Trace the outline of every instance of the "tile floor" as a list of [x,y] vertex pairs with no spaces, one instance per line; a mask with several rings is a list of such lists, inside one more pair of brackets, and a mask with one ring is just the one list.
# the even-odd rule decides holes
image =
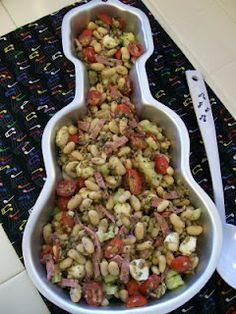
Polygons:
[[[231,0],[143,0],[164,28],[175,41],[197,69],[201,70],[204,75],[205,79],[235,118],[236,118],[236,90],[235,86],[236,66],[236,43],[235,39],[236,29],[236,0]],[[21,262],[18,258],[1,225],[0,226],[0,241],[1,245],[0,250],[1,257],[0,262],[0,291],[1,313],[6,314],[22,313],[27,314],[40,314],[49,313],[45,305],[37,291],[32,284],[27,275]],[[72,4],[74,0],[0,0],[0,36],[12,31],[18,27],[38,19],[63,7]],[[11,296],[14,295],[14,302],[12,302]],[[27,8],[27,12],[21,8]]]

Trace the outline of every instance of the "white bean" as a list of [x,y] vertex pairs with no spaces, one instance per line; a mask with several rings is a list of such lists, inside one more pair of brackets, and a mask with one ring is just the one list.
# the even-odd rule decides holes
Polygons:
[[157,206],[157,210],[158,212],[162,212],[169,206],[170,202],[168,200],[165,200],[161,201],[161,203]]
[[67,143],[69,138],[69,134],[68,129],[66,126],[61,127],[57,132],[56,137],[56,145],[61,148],[63,148]]
[[66,270],[68,268],[72,265],[73,261],[73,259],[69,257],[66,258],[62,261],[60,262],[59,266],[62,271]]
[[105,66],[103,64],[99,63],[92,63],[90,66],[91,69],[97,72],[100,72],[105,69]]
[[120,272],[118,264],[114,261],[111,261],[108,265],[108,270],[110,274],[114,276],[118,276]]
[[85,269],[87,277],[89,277],[89,278],[93,276],[93,265],[91,261],[89,260],[87,260],[85,264]]
[[81,264],[85,264],[86,260],[84,256],[81,255],[78,251],[74,249],[70,249],[67,254],[68,256],[69,257],[76,261],[77,263]]
[[134,232],[137,240],[142,240],[144,237],[144,230],[145,232],[144,228],[144,224],[142,222],[138,222],[135,226],[135,228]]
[[80,285],[76,286],[78,287],[70,288],[70,297],[72,302],[77,303],[79,302],[82,296],[82,289]]
[[77,206],[78,208],[81,202],[82,202],[82,198],[81,195],[77,194],[76,194],[68,201],[67,206],[68,210],[73,210],[77,208]]
[[100,218],[99,220],[99,216],[97,212],[98,211],[93,210],[89,210],[88,214],[89,218],[90,221],[92,225],[96,226],[99,224]]
[[102,276],[104,277],[108,275],[108,262],[105,260],[103,260],[100,264],[100,268]]
[[99,191],[100,189],[98,185],[90,180],[85,180],[85,185],[89,190],[94,191]]
[[130,203],[132,207],[135,211],[140,211],[141,207],[141,204],[139,200],[135,195],[131,195],[130,199]]
[[169,218],[172,225],[176,228],[184,228],[185,224],[184,223],[178,215],[174,213],[172,213]]
[[165,270],[166,268],[166,259],[164,255],[160,255],[159,258],[159,269],[162,274]]
[[94,253],[95,247],[94,249],[94,245],[91,239],[87,237],[83,237],[82,239],[82,243],[84,247],[86,252],[90,254]]
[[66,154],[70,154],[73,150],[74,152],[75,146],[75,142],[70,141],[70,142],[67,143],[63,149],[63,153]]
[[46,244],[52,244],[52,225],[50,224],[48,224],[44,226],[43,229],[43,237]]
[[152,242],[148,240],[149,241],[146,241],[136,245],[137,250],[140,251],[148,249],[152,247]]
[[119,292],[119,297],[121,301],[125,303],[127,301],[128,297],[128,291],[125,289],[121,289]]
[[203,230],[202,226],[192,225],[190,227],[189,225],[186,229],[187,233],[190,235],[196,236],[200,235],[203,231]]

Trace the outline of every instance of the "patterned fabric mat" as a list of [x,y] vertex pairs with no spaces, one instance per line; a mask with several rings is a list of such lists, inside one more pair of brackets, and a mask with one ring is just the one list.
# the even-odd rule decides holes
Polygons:
[[[41,136],[47,122],[57,111],[71,102],[74,97],[74,85],[75,77],[73,65],[63,55],[61,43],[61,23],[64,15],[73,7],[84,3],[76,4],[20,28],[0,38],[0,207],[0,221],[18,254],[22,259],[21,242],[25,225],[45,181],[45,173],[41,150]],[[185,77],[185,70],[193,68],[187,59],[154,18],[141,1],[137,0],[126,0],[125,3],[140,8],[148,15],[152,28],[155,50],[146,65],[151,91],[154,97],[175,111],[184,121],[188,129],[191,141],[191,153],[190,160],[191,168],[194,178],[212,198],[212,191],[207,160],[194,112]],[[222,176],[224,187],[227,223],[236,224],[235,212],[236,194],[235,188],[236,182],[236,144],[235,140],[236,132],[236,122],[213,92],[208,88],[216,129],[221,161]],[[207,284],[193,299],[173,313],[236,313],[236,291],[228,286],[215,272]],[[44,299],[51,313],[67,313]]]

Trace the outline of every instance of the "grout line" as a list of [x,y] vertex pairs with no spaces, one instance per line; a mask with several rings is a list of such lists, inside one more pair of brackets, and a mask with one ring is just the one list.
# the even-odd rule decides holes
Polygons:
[[17,29],[18,26],[15,21],[11,15],[9,11],[1,0],[0,1],[0,2],[6,12],[8,16],[15,26]]
[[14,279],[16,277],[23,272],[26,272],[26,269],[25,268],[19,272],[18,273],[13,275],[7,279],[6,279],[0,283],[0,288],[1,286],[2,285],[9,281],[10,280]]

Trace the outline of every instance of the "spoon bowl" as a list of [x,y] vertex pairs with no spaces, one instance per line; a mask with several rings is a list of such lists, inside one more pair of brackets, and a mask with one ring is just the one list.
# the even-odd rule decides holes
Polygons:
[[217,267],[217,271],[227,284],[236,289],[236,226],[226,223],[225,213],[224,194],[220,165],[219,154],[217,144],[215,127],[209,99],[203,78],[200,72],[195,70],[186,71],[187,80],[193,102],[194,109],[196,114],[197,120],[201,133],[208,160],[211,176],[215,203],[220,215],[223,229],[223,241],[222,248]]
[[225,223],[224,225],[223,223],[223,240],[222,251],[217,266],[217,271],[227,284],[234,288],[236,288],[236,227],[233,225]]

